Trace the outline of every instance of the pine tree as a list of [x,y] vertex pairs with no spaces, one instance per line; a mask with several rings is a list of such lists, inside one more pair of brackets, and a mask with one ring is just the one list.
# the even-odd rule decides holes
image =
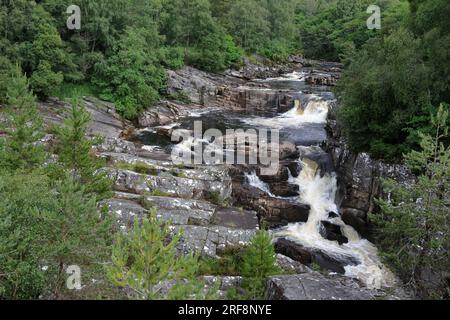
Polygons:
[[0,168],[4,168],[10,170],[15,170],[19,169],[28,170],[32,169],[44,163],[45,155],[43,147],[39,142],[44,135],[42,130],[43,124],[42,119],[37,110],[35,97],[30,90],[27,78],[22,73],[20,67],[16,64],[7,91],[8,105],[6,115],[6,119],[2,122],[0,119],[0,130],[6,132],[6,137],[0,140]]
[[0,299],[35,299],[42,295],[48,297],[50,293],[58,297],[65,282],[65,268],[69,265],[79,265],[84,274],[93,274],[97,279],[103,275],[97,271],[102,269],[97,266],[108,259],[110,254],[111,220],[106,216],[99,214],[95,198],[85,195],[82,188],[68,175],[61,181],[54,182],[40,170],[29,173],[5,173],[0,176]]
[[[153,210],[148,219],[144,218],[141,224],[136,218],[133,229],[127,234],[120,234],[113,246],[112,259],[112,265],[107,268],[108,278],[117,286],[132,289],[131,298],[136,299],[189,299],[202,298],[200,291],[202,287],[202,282],[195,279],[198,267],[198,257],[191,255],[179,255],[176,248],[181,236],[181,231],[171,236],[170,225],[159,220],[156,215],[156,211]],[[173,284],[168,293],[159,292],[161,283]]]
[[[435,132],[433,136],[421,134],[421,151],[413,151],[405,156],[405,162],[412,171],[419,174],[415,183],[411,186],[406,186],[398,181],[389,180],[385,182],[385,190],[389,192],[390,196],[388,200],[379,200],[383,214],[374,214],[370,217],[379,227],[381,242],[385,257],[408,285],[417,291],[420,295],[431,298],[444,297],[450,294],[446,278],[448,269],[449,253],[449,232],[450,204],[449,200],[450,180],[450,147],[445,147],[443,142],[448,136],[448,128],[446,124],[448,116],[448,105],[441,105],[436,115],[431,122]],[[424,274],[428,274],[425,280]]]
[[73,179],[82,184],[86,193],[94,193],[98,195],[98,200],[109,197],[111,192],[111,181],[104,172],[99,171],[104,165],[104,161],[91,154],[91,150],[92,146],[100,142],[100,139],[90,139],[86,136],[91,117],[80,102],[74,101],[72,104],[69,116],[64,122],[63,126],[57,129],[57,135],[59,142],[58,152],[59,160],[63,167],[71,172]]
[[264,230],[260,230],[253,239],[243,255],[242,270],[242,274],[245,278],[243,286],[247,291],[249,299],[259,299],[263,298],[265,286],[266,277],[278,273],[279,269],[276,265],[276,257],[275,250],[268,232]]
[[[58,296],[65,284],[65,268],[70,265],[79,265],[85,274],[90,269],[95,269],[95,265],[99,265],[109,259],[110,253],[110,247],[112,240],[111,234],[112,230],[112,218],[102,210],[97,208],[96,198],[86,194],[84,187],[79,185],[70,175],[66,175],[64,179],[57,184],[56,191],[56,198],[53,210],[48,211],[44,216],[45,226],[49,229],[57,232],[48,232],[48,247],[51,248],[52,255],[51,259],[54,263],[53,267],[57,276],[52,289],[54,295]],[[97,270],[102,270],[102,268],[97,268]]]

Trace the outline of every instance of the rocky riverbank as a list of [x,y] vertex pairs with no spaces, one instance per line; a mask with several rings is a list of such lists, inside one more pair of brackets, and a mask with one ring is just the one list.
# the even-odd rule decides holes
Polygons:
[[[98,156],[107,159],[108,165],[105,169],[114,181],[114,198],[105,201],[121,229],[129,228],[135,219],[140,219],[155,208],[161,219],[172,222],[174,230],[184,229],[184,233],[178,248],[185,253],[198,252],[205,256],[219,259],[222,251],[229,247],[246,246],[263,223],[274,228],[297,222],[307,222],[311,206],[288,199],[299,194],[298,187],[290,183],[291,175],[298,176],[302,169],[297,160],[299,155],[293,136],[283,142],[280,152],[281,167],[275,176],[261,176],[257,168],[241,166],[174,165],[167,151],[162,148],[149,148],[136,137],[143,130],[154,130],[160,137],[170,135],[170,126],[181,119],[211,108],[254,115],[276,116],[291,109],[298,103],[305,105],[313,99],[307,89],[301,91],[272,88],[269,83],[254,79],[275,77],[292,72],[303,72],[304,82],[321,88],[333,86],[340,73],[340,65],[308,61],[293,57],[291,63],[285,66],[260,67],[248,66],[239,71],[215,75],[187,67],[177,71],[169,71],[168,91],[172,99],[165,100],[147,111],[133,123],[121,120],[115,113],[112,105],[90,98],[83,99],[93,119],[90,133],[104,136],[104,142],[94,150]],[[406,297],[401,289],[379,290],[366,288],[360,281],[342,276],[342,261],[334,261],[330,258],[282,240],[277,242],[278,263],[287,274],[268,278],[267,283],[267,298],[274,299],[395,299]],[[343,220],[365,235],[367,228],[367,213],[373,209],[373,200],[380,190],[378,177],[385,173],[401,175],[401,169],[386,167],[373,162],[364,155],[354,155],[346,149],[332,114],[330,112],[325,148],[331,156],[321,153],[309,156],[322,172],[337,171],[339,179],[339,206]],[[39,106],[49,128],[63,119],[67,104],[54,99]],[[221,296],[225,297],[227,290],[239,286],[240,279],[233,277],[210,277],[210,283],[221,282]],[[269,194],[246,183],[248,173],[252,171],[269,187]],[[324,225],[325,237],[342,243],[346,241],[334,225]],[[307,266],[312,262],[321,261],[330,268],[317,273]],[[51,143],[52,137],[50,133],[45,140]]]

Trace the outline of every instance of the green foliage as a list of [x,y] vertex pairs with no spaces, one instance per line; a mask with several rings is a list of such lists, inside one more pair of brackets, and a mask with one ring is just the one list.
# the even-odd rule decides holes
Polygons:
[[7,103],[7,92],[11,77],[14,71],[14,67],[13,65],[8,58],[1,56],[0,57],[0,104],[5,103]]
[[[357,151],[369,151],[371,155],[378,158],[393,159],[412,145],[405,144],[408,134],[406,130],[407,124],[416,115],[429,113],[429,108],[426,90],[427,71],[421,62],[420,55],[420,45],[407,30],[401,29],[384,39],[379,39],[369,42],[354,60],[345,73],[338,89],[338,94],[342,105],[339,111],[340,120],[342,121],[349,145]],[[408,81],[403,80],[408,77]],[[372,51],[377,48],[376,52]]]
[[262,55],[262,56],[266,57],[272,61],[277,62],[282,62],[287,60],[289,56],[292,52],[292,50],[287,43],[284,43],[278,40],[273,40],[265,44],[265,46],[258,49],[258,54]]
[[108,257],[108,240],[112,230],[110,221],[97,209],[97,197],[91,196],[93,192],[104,191],[101,176],[97,175],[95,161],[87,158],[92,144],[85,141],[84,135],[88,118],[81,110],[74,106],[70,117],[63,128],[56,130],[64,143],[60,150],[60,166],[51,162],[45,162],[48,156],[39,140],[43,137],[43,122],[37,110],[35,98],[28,87],[28,80],[22,73],[20,67],[16,66],[9,81],[7,91],[8,103],[5,122],[1,124],[6,136],[0,138],[0,299],[36,299],[40,297],[59,297],[62,292],[65,278],[65,268],[69,265],[79,265],[85,273],[99,278],[98,265]]
[[270,25],[267,19],[269,14],[266,8],[260,6],[256,0],[241,0],[234,2],[229,12],[227,19],[229,32],[233,35],[237,44],[246,50],[251,51],[256,51],[264,42],[270,32]]
[[137,162],[132,164],[124,162],[120,162],[114,165],[120,169],[132,171],[142,174],[145,174],[154,176],[158,175],[158,169],[153,166],[144,162]]
[[154,48],[148,46],[146,39],[146,29],[126,29],[126,33],[118,42],[114,50],[114,54],[108,60],[105,65],[98,65],[97,83],[104,88],[103,98],[113,100],[116,104],[117,111],[128,119],[132,119],[139,115],[139,113],[157,102],[160,94],[165,85],[166,77],[164,70],[157,62],[157,53]]
[[158,58],[163,66],[170,69],[175,70],[182,68],[184,65],[184,48],[180,47],[172,47],[164,46],[159,49],[158,52],[159,57]]
[[53,96],[57,97],[61,100],[68,101],[79,100],[84,97],[93,96],[99,96],[99,90],[96,86],[91,83],[81,83],[77,84],[73,83],[66,83],[61,84],[58,88],[50,93],[50,96]]
[[228,35],[226,35],[220,31],[208,35],[201,40],[199,47],[190,49],[187,58],[188,63],[198,68],[212,72],[220,72],[232,66],[237,66],[239,63],[244,52],[235,45],[232,38]]
[[0,138],[0,166],[11,170],[24,169],[32,169],[42,164],[45,158],[43,147],[38,142],[44,135],[42,130],[43,122],[37,110],[36,106],[35,97],[29,89],[27,78],[21,72],[20,68],[16,66],[13,71],[7,90],[8,106],[5,114],[7,118],[0,125],[1,130],[6,133],[7,138]]
[[[296,17],[296,23],[299,28],[299,38],[300,48],[307,57],[335,61],[344,60],[352,56],[370,39],[377,36],[381,33],[388,34],[397,29],[407,13],[407,2],[399,0],[379,1],[368,1],[340,0],[311,9],[311,5],[306,5],[300,6],[299,11]],[[380,5],[382,13],[382,30],[369,30],[365,24],[369,16],[366,12],[367,7],[372,4]]]
[[228,247],[218,253],[219,257],[218,259],[212,258],[200,258],[200,264],[198,273],[201,275],[226,276],[241,276],[242,256],[245,251],[245,248],[240,246],[236,246],[234,247]]
[[450,214],[448,193],[450,186],[450,148],[444,146],[443,140],[448,137],[448,130],[447,121],[449,109],[449,105],[441,105],[436,116],[432,118],[432,126],[435,132],[431,135],[421,133],[421,150],[408,153],[405,157],[405,162],[412,171],[420,173],[415,183],[409,187],[396,181],[390,180],[385,181],[385,189],[390,195],[388,200],[380,199],[379,203],[383,213],[371,215],[371,220],[377,224],[384,257],[397,272],[405,282],[418,292],[421,296],[429,298],[448,298],[450,292],[448,286],[449,237],[449,220]]
[[248,246],[244,247],[237,246],[235,247],[229,247],[219,253],[219,259],[203,258],[200,261],[199,275],[229,276],[244,276],[241,291],[233,290],[229,292],[229,298],[237,300],[244,299],[263,299],[265,292],[265,281],[268,276],[283,273],[276,264],[276,257],[275,250],[268,232],[264,230],[259,230]]
[[243,287],[247,292],[248,298],[253,299],[264,299],[265,281],[268,276],[278,274],[280,271],[276,264],[276,257],[275,250],[268,232],[264,230],[260,230],[253,239],[243,255],[241,273],[245,278],[243,285]]
[[90,114],[86,111],[83,105],[79,102],[74,101],[71,106],[70,114],[61,127],[57,129],[58,146],[57,151],[59,158],[58,160],[62,167],[70,172],[74,180],[77,181],[84,186],[85,192],[97,195],[98,199],[102,199],[111,195],[111,187],[112,183],[105,173],[99,170],[106,165],[103,161],[91,153],[92,146],[99,143],[100,139],[90,139],[86,137],[89,124],[91,120]]
[[[198,267],[198,257],[190,255],[179,255],[176,248],[181,236],[181,231],[172,236],[169,224],[161,222],[157,217],[154,209],[148,218],[143,219],[141,224],[136,220],[133,228],[128,235],[122,234],[118,236],[113,247],[112,258],[112,265],[107,267],[107,272],[110,279],[115,285],[131,290],[130,297],[134,299],[147,299],[151,300],[167,298],[172,299],[202,299],[202,282],[196,278]],[[171,288],[166,292],[160,292],[160,283],[172,284]]]
[[[441,11],[450,10],[448,5],[442,4],[441,8],[431,5],[433,1],[425,1],[418,8],[412,7],[412,11],[407,20],[415,27],[400,27],[391,32],[385,32],[367,42],[362,48],[345,61],[349,64],[337,88],[338,97],[342,106],[339,111],[339,118],[342,123],[347,140],[351,148],[357,151],[369,152],[373,157],[398,161],[402,154],[418,147],[420,142],[419,131],[430,134],[429,114],[436,111],[435,106],[444,101],[449,101],[450,97],[449,83],[450,75],[448,49],[449,42],[446,38],[450,29],[447,24],[428,25],[418,21],[418,14],[427,16],[431,21],[436,14],[441,14]],[[405,9],[401,5],[398,10],[391,10],[388,17],[395,17]],[[423,31],[426,26],[433,29]]]
[[63,76],[61,72],[56,73],[51,70],[51,65],[47,61],[43,61],[39,63],[37,68],[30,79],[30,83],[34,91],[42,98],[48,97],[50,93],[53,88],[57,88],[61,84],[63,80]]
[[221,196],[220,192],[214,191],[209,191],[211,192],[207,192],[205,196],[205,200],[222,207],[226,207],[228,204],[228,202]]
[[39,172],[10,174],[2,172],[0,180],[0,267],[2,271],[0,278],[0,297],[11,299],[35,299],[42,295],[59,294],[64,283],[63,275],[65,267],[74,264],[87,269],[92,265],[102,261],[108,254],[108,236],[110,232],[110,223],[99,215],[94,198],[86,197],[70,176],[59,182],[53,182],[46,176]]

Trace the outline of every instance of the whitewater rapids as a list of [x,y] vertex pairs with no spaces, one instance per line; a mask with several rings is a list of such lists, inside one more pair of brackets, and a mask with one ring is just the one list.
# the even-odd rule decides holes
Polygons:
[[[340,217],[329,218],[329,212],[339,212],[336,204],[337,180],[335,173],[321,175],[318,165],[313,161],[302,157],[298,160],[303,168],[297,179],[291,176],[289,183],[299,185],[300,194],[296,200],[301,203],[311,205],[309,218],[307,222],[290,224],[285,228],[275,233],[275,238],[285,237],[302,245],[303,247],[321,251],[339,261],[344,257],[352,257],[361,264],[344,266],[346,276],[359,279],[370,288],[392,287],[397,283],[395,276],[380,261],[377,248],[369,241],[361,238],[354,228],[345,224]],[[269,119],[247,119],[248,123],[258,126],[265,126],[273,128],[294,128],[306,123],[326,123],[329,105],[328,101],[312,98],[303,110],[297,101],[293,109],[277,117]],[[320,233],[321,221],[328,221],[340,227],[343,235],[348,238],[348,243],[340,245],[335,241],[326,240]],[[249,184],[266,192],[270,195],[269,187],[258,178],[255,173],[246,176]],[[321,151],[315,147],[299,147],[302,154]]]

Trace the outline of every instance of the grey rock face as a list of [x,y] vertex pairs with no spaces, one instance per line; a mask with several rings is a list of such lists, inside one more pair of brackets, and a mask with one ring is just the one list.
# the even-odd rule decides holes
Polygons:
[[276,252],[284,255],[294,260],[306,265],[310,265],[314,263],[318,264],[321,268],[342,274],[346,273],[344,267],[348,265],[357,265],[361,262],[354,259],[354,257],[341,255],[339,256],[332,256],[322,251],[304,247],[300,244],[285,238],[281,238],[276,240],[275,246]]
[[174,94],[181,91],[188,95],[190,101],[196,104],[205,105],[211,100],[214,100],[216,95],[219,82],[218,78],[205,72],[189,67],[185,67],[180,70],[174,71],[168,70],[168,87],[169,93]]
[[174,230],[176,231],[183,230],[183,235],[179,245],[180,250],[186,253],[196,252],[206,256],[215,257],[217,256],[217,250],[222,250],[227,247],[234,246],[242,246],[247,245],[256,234],[256,230],[251,230],[233,229],[221,226],[210,226],[206,227],[186,225],[188,226],[175,226]]
[[256,211],[250,211],[244,210],[240,208],[223,208],[216,211],[214,215],[213,220],[214,224],[215,224],[232,228],[237,228],[249,230],[255,230],[259,229],[259,223]]
[[304,274],[270,277],[267,281],[267,286],[268,298],[271,300],[371,300],[375,298],[375,296],[364,290],[343,285],[338,281],[331,279],[329,279],[317,273],[306,273]]
[[138,203],[134,201],[122,199],[109,199],[103,202],[108,206],[110,212],[115,218],[117,223],[122,230],[124,230],[133,226],[135,219],[141,220],[143,218],[148,214],[148,210],[144,208]]
[[279,268],[280,268],[286,272],[296,274],[307,273],[312,272],[312,270],[303,264],[290,258],[286,256],[281,254],[277,254],[276,258],[276,262]]
[[310,209],[309,205],[299,203],[288,199],[274,198],[259,189],[247,185],[243,185],[240,183],[233,183],[233,197],[243,204],[259,213],[260,219],[267,223],[269,226],[273,227],[285,225],[292,222],[306,222],[308,219]]
[[385,196],[382,189],[382,179],[387,178],[392,178],[407,185],[413,183],[414,178],[404,165],[392,165],[371,159],[369,155],[365,153],[356,154],[350,151],[343,139],[340,127],[334,119],[334,114],[330,112],[327,128],[328,137],[326,148],[330,154],[338,176],[338,201],[343,221],[347,224],[352,226],[363,236],[367,237],[370,233],[370,226],[368,222],[368,213],[373,212],[376,206],[374,199]]
[[[106,138],[120,138],[124,132],[132,127],[130,123],[121,119],[121,117],[116,113],[113,105],[97,99],[89,97],[85,97],[83,101],[87,111],[91,114],[92,122],[89,127],[88,133],[92,135],[99,135]],[[61,124],[68,115],[70,110],[70,104],[62,101],[56,98],[52,98],[43,103],[38,103],[38,109],[42,116],[46,125]]]
[[198,108],[199,106],[186,105],[181,103],[170,101],[161,101],[159,104],[145,111],[138,117],[137,121],[138,127],[143,128],[161,126],[174,122],[180,117],[187,115],[190,109],[197,107]]
[[147,192],[160,192],[175,197],[195,199],[200,199],[210,192],[217,192],[222,199],[228,199],[231,195],[231,181],[221,181],[201,180],[165,175],[160,175],[156,176],[141,174],[131,171],[112,168],[108,168],[109,175],[115,180],[114,189],[118,191],[135,193],[139,194],[143,194]]
[[376,290],[367,288],[355,279],[335,274],[324,274],[309,271],[309,272],[293,275],[274,276],[267,279],[266,284],[266,297],[271,300],[376,300],[406,300],[411,299],[410,295],[401,288],[392,288]]
[[126,154],[130,157],[131,157],[136,154],[136,148],[134,144],[132,142],[118,138],[107,138],[99,145],[95,146],[96,151],[100,153],[109,153],[107,152],[122,154]]

